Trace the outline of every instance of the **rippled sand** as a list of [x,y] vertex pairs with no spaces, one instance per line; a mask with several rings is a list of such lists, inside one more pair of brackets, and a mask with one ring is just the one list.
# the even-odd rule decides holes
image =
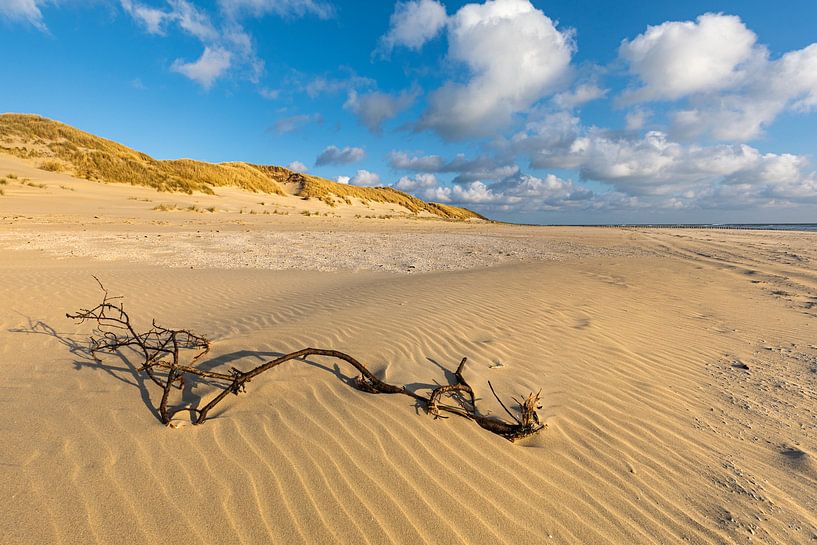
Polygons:
[[[544,228],[436,223],[284,220],[236,225],[216,215],[190,223],[180,215],[157,225],[153,212],[133,210],[128,218],[86,215],[81,222],[34,208],[22,215],[8,213],[0,237],[0,486],[6,499],[0,518],[2,543],[458,543],[462,544],[807,543],[817,537],[817,237],[808,233]],[[214,340],[207,369],[249,368],[278,354],[310,346],[343,350],[365,362],[384,380],[420,391],[445,383],[463,355],[470,360],[465,372],[485,413],[505,414],[488,390],[488,380],[504,398],[542,388],[544,431],[514,445],[458,417],[434,420],[406,397],[368,394],[349,386],[352,370],[316,356],[257,376],[242,396],[230,396],[204,426],[191,426],[188,413],[178,413],[169,429],[155,415],[160,391],[132,368],[138,361],[131,353],[90,361],[80,348],[91,330],[64,318],[65,312],[96,303],[100,294],[92,273],[119,295],[137,322],[190,328]],[[194,404],[214,391],[207,383],[190,383],[182,394]]]

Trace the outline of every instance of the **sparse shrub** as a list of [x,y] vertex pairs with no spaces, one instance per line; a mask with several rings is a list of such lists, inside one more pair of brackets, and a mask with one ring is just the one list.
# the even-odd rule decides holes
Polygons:
[[162,211],[171,211],[176,210],[179,208],[174,204],[168,204],[162,203],[152,208],[154,209],[151,210]]
[[58,161],[52,160],[48,160],[41,162],[38,168],[45,171],[54,172],[60,172],[64,170],[64,165]]

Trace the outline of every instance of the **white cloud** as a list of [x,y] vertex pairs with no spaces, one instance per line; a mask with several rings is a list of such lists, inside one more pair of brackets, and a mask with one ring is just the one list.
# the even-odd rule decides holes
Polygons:
[[160,9],[147,6],[128,0],[121,0],[121,4],[124,11],[130,15],[139,23],[143,26],[148,33],[155,34],[164,34],[163,24],[170,18],[171,14]]
[[493,192],[487,185],[480,181],[475,181],[462,185],[455,185],[451,188],[450,199],[454,202],[470,204],[484,204],[497,202],[503,197]]
[[168,10],[164,10],[129,0],[121,0],[121,5],[124,11],[133,17],[148,33],[164,35],[166,31],[165,26],[174,22],[186,32],[204,42],[211,42],[218,39],[219,33],[212,23],[208,15],[186,0],[168,0]]
[[215,81],[229,69],[231,64],[232,54],[226,49],[205,47],[201,56],[196,62],[186,63],[179,58],[171,65],[171,70],[182,74],[201,85],[205,89],[209,89]]
[[341,184],[348,185],[351,179],[349,176],[347,176],[340,175],[336,177],[336,181]]
[[419,173],[413,178],[406,176],[401,177],[394,185],[394,187],[403,191],[415,192],[424,189],[437,187],[438,183],[437,179],[434,174],[426,173]]
[[652,27],[631,41],[623,41],[619,54],[640,82],[640,86],[626,91],[619,99],[624,103],[653,100],[688,100],[669,114],[672,124],[670,132],[674,137],[687,140],[707,136],[726,141],[745,141],[755,138],[784,111],[805,112],[817,108],[817,43],[783,54],[779,59],[772,59],[767,48],[756,43],[757,37],[737,16],[719,14],[704,14],[695,21],[668,22]]
[[356,172],[356,174],[349,179],[349,183],[354,185],[361,186],[372,187],[382,185],[379,175],[373,172],[361,169]]
[[209,16],[205,13],[197,8],[191,3],[184,0],[169,0],[169,3],[172,8],[172,16],[178,23],[181,28],[191,35],[204,42],[218,39],[219,33],[211,22]]
[[709,13],[699,16],[696,21],[670,22],[648,27],[647,31],[631,41],[624,40],[619,50],[620,55],[628,64],[631,72],[641,80],[643,86],[627,94],[631,100],[677,99],[695,93],[719,90],[735,86],[744,75],[741,66],[752,58],[756,35],[743,24],[739,17]]
[[286,168],[295,172],[301,173],[305,173],[308,171],[308,167],[300,161],[296,160],[288,164]]
[[362,148],[356,147],[348,147],[340,148],[334,145],[332,145],[325,148],[318,156],[315,162],[316,166],[320,166],[334,164],[347,164],[361,160],[365,156],[365,152]]
[[401,151],[392,151],[389,155],[389,165],[393,168],[399,170],[432,173],[457,173],[455,183],[463,183],[478,180],[499,180],[518,173],[519,167],[511,162],[499,161],[485,155],[470,159],[461,154],[459,154],[449,161],[438,155],[411,156]]
[[445,167],[446,162],[440,155],[414,156],[410,157],[406,152],[400,151],[391,151],[389,155],[389,163],[391,167],[400,170],[422,171],[431,172],[443,172]]
[[522,153],[530,156],[532,166],[539,168],[568,166],[579,170],[582,179],[604,182],[614,187],[617,192],[627,196],[652,198],[654,202],[672,200],[673,206],[730,206],[736,202],[725,200],[726,195],[759,205],[774,197],[777,202],[788,198],[792,204],[805,199],[817,201],[816,175],[805,157],[788,154],[762,153],[755,148],[744,144],[688,145],[671,140],[666,133],[651,130],[641,137],[595,129],[584,129],[573,119],[563,119],[561,130],[556,127],[557,123],[530,124],[526,133],[518,134],[504,146],[505,153]]
[[418,129],[433,129],[445,138],[454,139],[491,134],[511,121],[513,115],[526,110],[557,86],[567,73],[574,48],[571,32],[559,32],[551,19],[526,0],[489,0],[482,4],[467,4],[448,20],[448,57],[467,66],[471,76],[466,84],[449,81],[430,96],[429,107],[418,123]]
[[562,210],[568,208],[616,208],[633,206],[636,201],[617,193],[600,196],[567,180],[550,174],[542,178],[529,175],[519,175],[494,184],[487,184],[479,180],[450,186],[437,186],[424,185],[416,187],[411,190],[423,198],[433,201],[469,206],[488,211],[539,212],[549,210]]
[[435,0],[414,0],[405,2],[398,2],[393,13],[390,18],[390,26],[388,31],[380,40],[378,51],[386,56],[396,47],[400,46],[416,50],[420,48],[427,42],[437,36],[446,24],[447,18],[445,7]]
[[579,118],[568,112],[546,113],[538,119],[533,119],[528,122],[524,131],[516,134],[509,141],[500,146],[513,155],[520,154],[526,155],[530,158],[531,166],[535,168],[576,168],[581,160],[580,155],[586,140],[580,136],[582,129]]
[[[325,19],[335,14],[331,4],[318,0],[218,0],[217,25],[206,10],[187,0],[166,0],[166,8],[158,8],[140,3],[136,0],[120,0],[123,10],[149,33],[163,35],[167,33],[169,27],[174,26],[199,40],[205,48],[202,57],[195,63],[186,63],[179,58],[172,64],[171,69],[186,75],[207,89],[229,69],[235,65],[245,79],[257,84],[264,70],[264,61],[257,56],[251,35],[246,31],[241,22],[245,17],[260,17],[271,14],[286,17],[299,17],[312,14]],[[261,88],[259,92],[267,99],[278,95],[275,90]],[[17,2],[30,0],[0,0]]]
[[686,139],[707,135],[723,140],[749,140],[762,134],[764,128],[770,124],[784,111],[807,112],[817,107],[817,42],[802,49],[789,52],[776,60],[768,60],[764,55],[756,61],[742,85],[730,93],[705,95],[694,98],[688,107],[677,111],[672,115],[673,125],[673,134]]
[[380,134],[382,130],[382,124],[411,106],[417,98],[419,91],[415,89],[394,95],[377,91],[361,94],[354,90],[349,92],[344,108],[355,114],[359,121],[375,134]]
[[42,31],[48,31],[44,22],[41,10],[41,6],[47,3],[47,0],[2,0],[0,3],[0,16],[13,21],[27,22],[36,28]]

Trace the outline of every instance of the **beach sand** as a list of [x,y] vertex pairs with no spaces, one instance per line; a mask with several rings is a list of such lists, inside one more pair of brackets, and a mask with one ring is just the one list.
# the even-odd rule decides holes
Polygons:
[[[545,228],[393,218],[385,205],[331,209],[321,203],[224,190],[216,196],[162,194],[145,188],[97,184],[39,170],[24,161],[0,156],[0,173],[13,172],[45,188],[11,182],[0,199],[0,485],[5,500],[0,516],[2,543],[449,543],[456,544],[809,543],[817,539],[817,233],[665,229]],[[191,329],[214,341],[204,367],[248,369],[277,355],[309,346],[342,350],[364,362],[382,379],[421,392],[449,381],[462,356],[468,358],[465,376],[478,393],[480,411],[502,417],[505,413],[487,388],[489,380],[503,399],[541,389],[543,431],[512,444],[459,416],[435,420],[407,397],[365,393],[349,385],[355,370],[323,357],[291,362],[253,379],[246,394],[228,398],[202,426],[191,426],[189,412],[178,412],[169,429],[156,418],[161,391],[136,371],[134,354],[112,355],[95,364],[81,349],[92,327],[67,320],[64,314],[100,302],[94,274],[124,303],[136,323]],[[215,391],[205,383],[190,383],[182,393],[194,405]],[[183,210],[192,205],[218,208],[214,213]],[[182,210],[152,210],[160,203],[173,202]]]

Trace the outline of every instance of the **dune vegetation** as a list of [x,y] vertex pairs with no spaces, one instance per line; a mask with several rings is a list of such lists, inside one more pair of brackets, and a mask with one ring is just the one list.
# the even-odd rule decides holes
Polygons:
[[404,207],[414,214],[425,212],[447,219],[465,220],[472,218],[484,219],[483,217],[468,209],[427,202],[408,194],[390,187],[363,187],[339,183],[308,175],[297,175],[301,184],[298,195],[304,198],[317,198],[334,207],[339,201],[350,203],[352,198],[357,199],[365,203],[371,201],[381,203],[393,204]]
[[288,195],[287,187],[292,193],[305,199],[314,198],[333,206],[343,203],[351,204],[353,198],[363,202],[389,203],[403,207],[414,214],[427,213],[441,218],[454,220],[485,219],[468,209],[426,202],[390,187],[369,188],[346,185],[310,175],[300,174],[282,167],[238,162],[210,163],[188,159],[159,160],[110,140],[102,138],[50,119],[31,114],[1,114],[0,119],[0,151],[20,157],[38,160],[40,169],[56,172],[62,171],[85,179],[106,183],[123,183],[154,188],[159,191],[213,194],[216,187],[235,187],[250,191],[281,195]]

